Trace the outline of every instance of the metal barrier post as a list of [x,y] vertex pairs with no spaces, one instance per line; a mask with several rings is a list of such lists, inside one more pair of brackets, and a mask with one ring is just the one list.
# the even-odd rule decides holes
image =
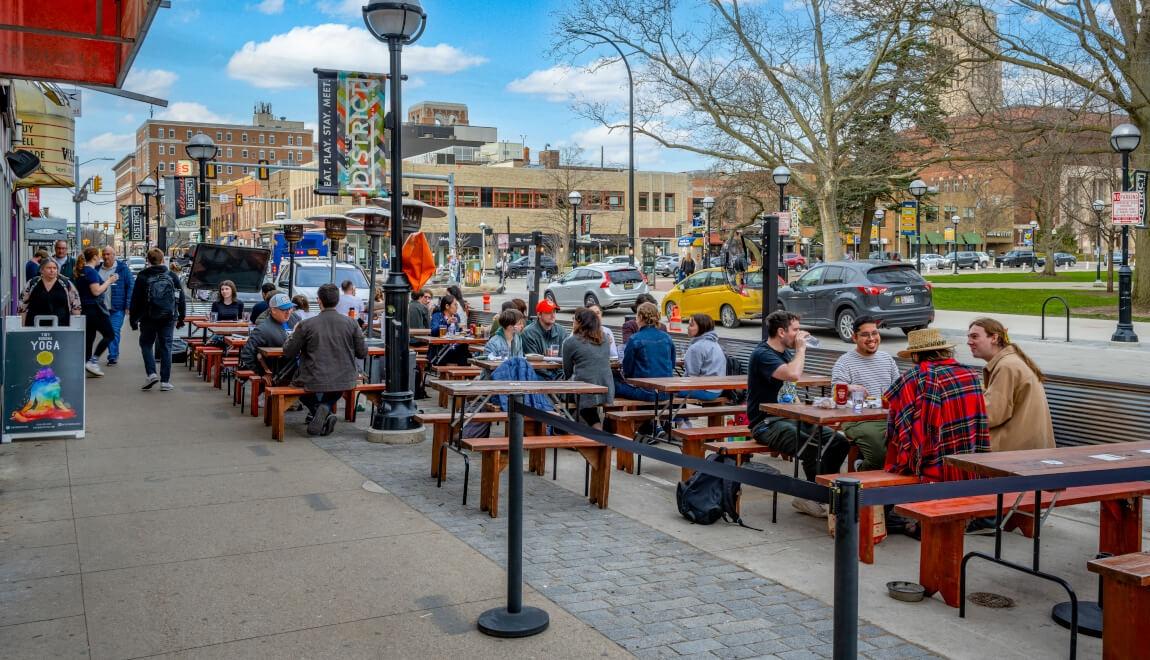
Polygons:
[[1064,308],[1066,324],[1066,342],[1070,342],[1070,310],[1067,302],[1062,296],[1049,296],[1043,303],[1041,310],[1041,330],[1040,339],[1045,340],[1045,312],[1048,303],[1054,300],[1058,300],[1063,304]]
[[[858,552],[859,538],[858,501],[860,483],[858,479],[840,478],[834,482],[831,502],[836,516],[834,561],[833,636],[833,659],[838,660],[852,660],[857,657],[858,637]],[[863,533],[874,533],[868,529]]]
[[524,420],[520,410],[523,404],[523,394],[511,394],[509,398],[508,504],[507,607],[490,609],[479,616],[478,627],[481,632],[495,637],[510,638],[528,637],[543,632],[549,626],[549,617],[546,611],[531,606],[524,607],[522,601],[523,489],[523,452]]

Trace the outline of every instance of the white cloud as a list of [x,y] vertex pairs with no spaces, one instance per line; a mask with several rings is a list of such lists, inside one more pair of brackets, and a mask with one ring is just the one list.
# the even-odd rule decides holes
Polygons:
[[233,119],[215,113],[202,104],[195,102],[173,102],[167,108],[156,114],[156,118],[174,121],[183,121],[209,123],[235,123]]
[[127,90],[150,96],[161,98],[166,98],[170,93],[174,84],[178,79],[178,75],[170,71],[159,69],[134,69],[129,72],[123,87]]
[[106,154],[110,152],[117,153],[125,153],[134,149],[135,145],[135,137],[133,133],[120,134],[105,132],[93,137],[81,145],[81,147],[84,153],[96,152],[100,154]]
[[[598,126],[572,134],[571,142],[584,150],[583,157],[598,164],[600,147],[603,147],[605,163],[609,164],[626,165],[628,161],[628,133],[625,126],[612,130],[604,126]],[[659,167],[666,157],[666,150],[649,138],[636,133],[635,140],[635,163],[637,168],[646,167]]]
[[621,61],[598,60],[585,67],[576,67],[565,65],[559,65],[546,69],[533,71],[528,76],[511,81],[507,86],[507,90],[514,93],[540,95],[551,102],[568,102],[576,98],[593,102],[623,102],[627,100],[628,81],[625,67]]
[[284,9],[284,0],[264,0],[255,6],[255,9],[261,13],[271,15],[282,13]]
[[[385,70],[388,57],[386,46],[372,37],[365,29],[336,24],[325,24],[316,26],[301,26],[258,43],[250,41],[232,56],[227,66],[229,76],[262,88],[289,88],[314,84],[313,68],[380,72]],[[488,60],[481,56],[469,54],[453,46],[443,43],[430,46],[415,45],[404,48],[404,73],[433,73],[450,74],[483,64]]]

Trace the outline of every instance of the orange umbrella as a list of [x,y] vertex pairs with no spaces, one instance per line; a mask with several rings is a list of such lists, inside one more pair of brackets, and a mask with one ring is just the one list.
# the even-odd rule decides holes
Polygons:
[[418,290],[429,281],[436,271],[435,257],[423,233],[415,232],[410,235],[404,243],[402,251],[403,269],[411,284],[413,290]]

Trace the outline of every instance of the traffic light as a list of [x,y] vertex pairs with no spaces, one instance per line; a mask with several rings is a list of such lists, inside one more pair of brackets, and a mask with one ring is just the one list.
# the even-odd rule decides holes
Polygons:
[[242,193],[237,192],[235,196],[235,206],[238,208],[243,206],[244,202],[244,197]]
[[262,159],[258,161],[259,165],[257,168],[257,178],[262,181],[268,181],[270,173],[268,165],[269,161]]
[[102,188],[102,176],[96,175],[93,179],[92,186],[93,192],[100,192]]
[[217,169],[217,165],[213,162],[206,162],[205,165],[205,178],[213,180],[217,179],[218,173]]

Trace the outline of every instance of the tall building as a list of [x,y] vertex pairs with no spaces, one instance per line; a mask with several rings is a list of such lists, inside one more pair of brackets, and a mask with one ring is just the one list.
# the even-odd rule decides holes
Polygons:
[[977,6],[958,9],[959,30],[944,28],[936,30],[934,37],[937,44],[947,51],[954,66],[948,73],[945,90],[940,95],[940,106],[948,115],[955,116],[986,113],[1002,107],[1003,102],[1002,79],[1002,63],[996,60],[987,62],[987,56],[966,40],[973,39],[994,52],[998,52],[996,14]]

